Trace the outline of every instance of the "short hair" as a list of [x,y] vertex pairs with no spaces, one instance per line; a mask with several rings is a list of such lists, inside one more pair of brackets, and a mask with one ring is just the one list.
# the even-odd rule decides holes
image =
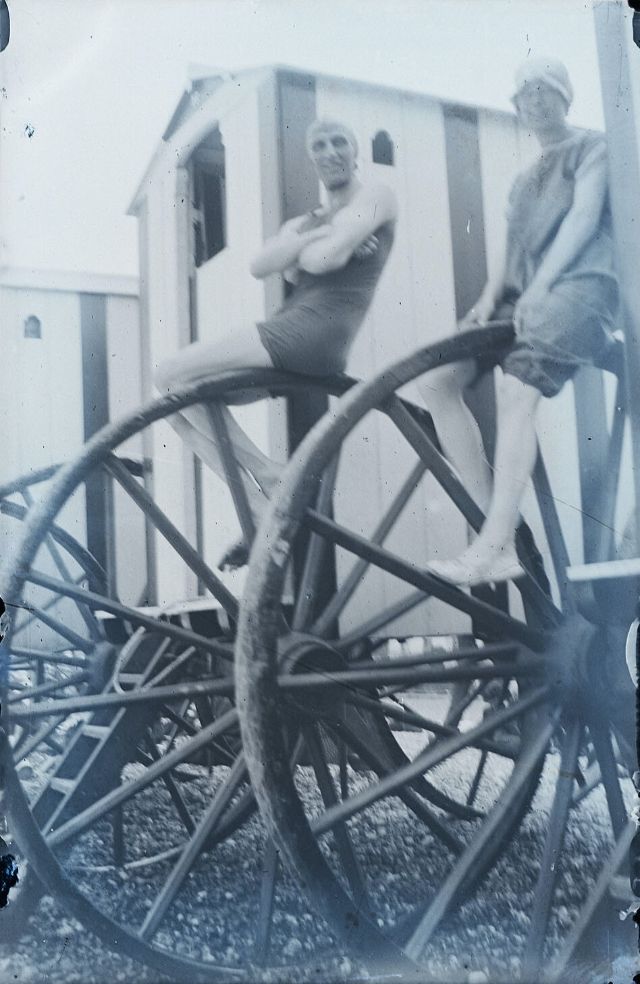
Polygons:
[[358,152],[358,145],[356,137],[352,129],[342,122],[336,119],[327,117],[323,117],[315,120],[308,127],[306,133],[305,142],[307,150],[309,151],[313,140],[318,134],[323,133],[329,130],[337,130],[343,134],[352,146],[356,156]]

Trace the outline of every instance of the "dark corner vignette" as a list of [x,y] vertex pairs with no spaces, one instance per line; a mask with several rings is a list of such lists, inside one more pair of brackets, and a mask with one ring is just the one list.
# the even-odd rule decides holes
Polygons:
[[[635,634],[636,680],[636,762],[638,768],[633,776],[634,787],[639,798],[637,805],[636,818],[636,831],[631,846],[630,866],[632,894],[640,901],[640,681],[640,600],[638,606],[638,614],[639,620],[636,625]],[[636,30],[634,30],[634,39],[640,47],[640,12],[635,12],[634,17]],[[640,954],[640,903],[634,915],[634,921],[638,929],[638,950]],[[640,982],[640,973],[633,980]],[[640,9],[640,1],[635,5]]]
[[[0,909],[7,906],[10,889],[16,886],[19,880],[18,875],[18,867],[14,855],[9,853],[6,841],[0,836]],[[4,601],[0,597],[0,644],[2,643],[7,627],[7,613]],[[0,792],[4,787],[4,776],[2,767],[0,765]]]
[[4,51],[8,46],[10,38],[10,15],[7,0],[0,0],[0,52]]
[[632,29],[634,42],[640,49],[640,0],[628,0],[629,7],[635,12],[632,19]]

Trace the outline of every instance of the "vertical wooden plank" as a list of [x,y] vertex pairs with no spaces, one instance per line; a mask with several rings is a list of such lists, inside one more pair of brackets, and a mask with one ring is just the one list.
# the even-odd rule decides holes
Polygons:
[[618,270],[620,278],[627,365],[627,377],[633,460],[636,466],[633,470],[636,508],[636,537],[640,544],[640,515],[636,505],[640,502],[640,470],[637,466],[640,461],[640,281],[637,275],[637,264],[640,253],[640,226],[636,218],[640,213],[640,150],[637,120],[640,107],[640,64],[632,40],[631,10],[623,4],[600,3],[593,7],[609,158],[610,192]]
[[[178,341],[180,348],[198,339],[197,323],[195,319],[197,299],[194,285],[195,261],[193,246],[193,230],[191,169],[187,166],[179,166],[175,173],[175,200],[174,205],[176,244],[176,308]],[[187,539],[195,544],[198,538],[198,532],[202,525],[202,517],[198,515],[201,490],[197,487],[202,475],[194,464],[194,454],[185,442],[182,447],[182,457],[181,466],[185,493],[184,500],[184,520]],[[192,597],[201,593],[201,585],[194,573],[185,570],[187,596]]]
[[[149,203],[146,197],[141,204],[138,216],[138,235],[139,239],[140,289],[138,310],[139,320],[139,349],[141,396],[143,404],[151,398],[153,388],[151,376],[151,353],[149,310],[149,298],[150,284],[149,280],[150,250],[148,221]],[[145,519],[145,552],[147,593],[144,602],[149,605],[155,605],[157,601],[157,574],[155,538],[151,524]],[[153,436],[147,431],[143,435],[141,448],[144,460],[151,462],[153,455]],[[153,496],[153,473],[145,470],[144,489]]]
[[[149,371],[151,384],[158,365],[188,340],[189,328],[183,324],[184,308],[180,315],[182,297],[186,288],[179,283],[180,266],[177,256],[179,245],[175,203],[177,192],[177,169],[168,145],[159,157],[157,166],[150,180],[147,198],[147,262],[149,313]],[[185,474],[183,443],[166,422],[159,422],[149,433],[150,452],[153,463],[153,492],[156,502],[184,535],[188,535],[186,520],[189,508],[188,503],[194,497],[193,478]],[[154,550],[156,561],[157,603],[161,605],[194,595],[198,589],[193,576],[178,559],[170,546],[153,531]]]
[[602,372],[591,367],[586,367],[575,376],[573,389],[575,397],[579,469],[580,478],[582,526],[584,563],[605,559],[597,556],[601,533],[601,518],[598,513],[603,504],[601,498],[604,482],[609,438],[603,376]]
[[[142,402],[141,366],[140,362],[141,350],[139,333],[138,302],[135,297],[109,296],[106,301],[106,335],[109,411],[110,420],[115,420],[139,407]],[[127,604],[138,604],[147,583],[145,516],[116,483],[113,487],[114,555],[119,597]],[[141,435],[135,435],[119,447],[118,455],[130,456],[137,461],[143,461],[143,443]]]
[[[487,280],[484,213],[477,110],[450,105],[445,107],[444,118],[448,180],[450,191],[450,222],[453,256],[456,315],[458,319],[465,315],[480,295]],[[495,394],[492,377],[488,376],[477,384],[467,400],[480,425],[489,458],[493,457],[495,445]]]
[[[283,198],[279,117],[280,111],[280,89],[277,71],[271,71],[257,88],[258,120],[258,139],[260,154],[260,170],[262,213],[262,224],[261,237],[263,241],[276,233],[282,224],[285,212],[285,204]],[[270,400],[266,406],[266,425],[269,455],[275,461],[285,463],[288,456],[288,424],[286,399]],[[284,298],[283,277],[268,277],[262,283],[264,295],[264,314],[268,317],[280,307]]]
[[[82,345],[83,413],[85,441],[89,439],[109,421],[109,405],[107,359],[106,299],[105,295],[89,294],[80,294]],[[89,475],[85,483],[86,499],[87,548],[107,572],[110,589],[115,589],[115,564],[113,534],[113,506],[110,477],[98,470]]]

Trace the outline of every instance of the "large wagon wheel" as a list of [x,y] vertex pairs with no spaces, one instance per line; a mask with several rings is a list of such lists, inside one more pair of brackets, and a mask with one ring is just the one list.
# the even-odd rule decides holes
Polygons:
[[[52,690],[61,692],[88,692],[100,685],[99,658],[89,661],[86,652],[74,651],[68,632],[84,631],[94,643],[94,655],[104,648],[105,634],[100,621],[94,612],[72,598],[59,595],[45,599],[42,609],[35,599],[28,608],[10,608],[11,636],[0,649],[5,707],[12,701],[19,701],[21,692],[28,690],[35,700],[42,699]],[[82,544],[66,530],[52,523],[39,552],[37,566],[74,586],[106,592],[107,578],[104,569]],[[60,466],[54,465],[30,473],[0,486],[0,525],[1,555],[8,556],[18,542],[29,510]],[[39,721],[16,723],[11,739],[14,765],[24,780],[33,772],[33,765],[25,762],[31,752],[37,751],[38,769],[46,769],[63,750],[63,745],[69,736],[50,728],[38,734]],[[22,863],[20,873],[19,887],[11,893],[11,904],[1,925],[2,938],[13,939],[25,928],[27,918],[39,901],[43,888],[30,868]],[[9,850],[16,850],[13,832],[5,827],[2,835],[9,841]]]
[[[570,561],[544,461],[539,457],[534,478],[558,589],[554,602],[535,580],[522,542],[519,550],[530,575],[517,583],[526,615],[509,614],[493,600],[457,589],[428,572],[419,548],[404,540],[404,556],[392,547],[385,521],[363,533],[353,508],[348,522],[313,505],[313,478],[335,461],[360,460],[358,442],[371,442],[376,426],[395,429],[396,440],[412,449],[418,472],[427,470],[476,530],[483,518],[414,412],[398,396],[401,388],[433,367],[481,354],[510,340],[511,328],[499,326],[461,334],[411,356],[345,395],[333,414],[320,422],[297,451],[254,545],[236,645],[236,690],[246,757],[261,812],[285,859],[328,924],[370,966],[409,974],[407,960],[428,966],[435,974],[462,970],[440,930],[447,924],[455,931],[456,950],[482,960],[476,927],[480,921],[491,953],[491,923],[503,922],[519,909],[520,925],[511,925],[510,944],[524,981],[537,980],[556,950],[554,974],[562,974],[624,859],[634,828],[628,819],[630,782],[621,778],[616,758],[633,746],[633,694],[624,663],[624,647],[612,648],[609,627],[592,598],[579,596],[566,576]],[[344,561],[345,576],[328,605],[308,618],[302,612],[296,633],[283,628],[280,615],[287,568],[298,537],[311,531],[315,545],[332,545]],[[426,598],[439,599],[456,619],[467,612],[484,644],[393,659],[384,647],[384,625]],[[524,854],[532,857],[510,886],[508,870],[495,884],[489,915],[473,908],[471,892],[496,861],[501,846],[514,834],[543,771],[539,807],[530,817]],[[412,762],[382,763],[370,738],[373,722],[397,720],[418,729],[405,744]],[[603,530],[614,527],[610,510],[621,458],[623,414],[615,413],[599,515]],[[395,702],[394,697],[416,683],[467,690],[455,713],[438,714],[437,703]],[[343,630],[357,585],[374,595],[382,577],[395,586],[393,603]],[[305,734],[316,771],[290,768],[291,733]],[[338,767],[327,750],[338,738],[370,771]],[[518,969],[495,955],[492,971],[514,977]],[[406,486],[399,485],[389,510],[407,509]],[[346,642],[357,641],[374,656],[352,659]],[[345,496],[360,496],[351,474]],[[309,592],[314,590],[313,565],[308,565]],[[624,396],[619,387],[615,404],[621,410]],[[584,907],[584,884],[593,884]],[[475,808],[465,815],[454,804]],[[560,854],[568,838],[572,851]]]
[[[63,651],[72,649],[70,638],[59,631],[63,627],[72,631],[84,630],[93,641],[105,637],[102,627],[94,612],[72,599],[61,595],[47,601],[47,606],[43,609],[35,602],[27,608],[9,608],[9,616],[12,624],[11,649],[6,646],[3,656],[4,687],[12,693],[28,685],[41,687],[66,674],[73,681],[80,682],[81,657],[74,659]],[[41,546],[38,562],[39,567],[69,583],[102,591],[106,591],[107,577],[103,568],[78,539],[59,526],[52,524]],[[20,538],[24,522],[36,498],[42,494],[43,483],[49,482],[59,467],[51,466],[0,486],[0,538],[2,545],[1,556],[9,556]],[[87,673],[83,681],[87,684],[89,677]]]
[[[7,813],[22,850],[41,882],[68,910],[108,943],[176,979],[233,980],[259,975],[268,964],[284,979],[287,965],[296,960],[295,981],[301,980],[307,958],[310,976],[331,966],[326,956],[314,964],[313,953],[327,945],[325,931],[292,934],[291,925],[314,925],[314,919],[281,871],[276,851],[260,823],[241,747],[231,664],[239,595],[151,495],[152,462],[123,463],[134,448],[148,448],[158,427],[160,454],[169,435],[166,418],[180,409],[202,403],[215,419],[240,530],[250,540],[254,531],[243,477],[230,449],[222,404],[248,402],[261,396],[294,397],[300,392],[339,396],[352,384],[348,378],[315,381],[268,371],[228,373],[157,401],[97,434],[76,459],[56,473],[45,496],[32,507],[0,585],[0,594],[11,605],[32,609],[14,621],[14,636],[7,639],[6,651],[23,660],[24,620],[35,613],[56,637],[43,645],[46,659],[58,657],[71,670],[45,680],[16,680],[15,663],[2,695],[3,753]],[[146,522],[146,536],[164,541],[164,562],[194,574],[217,609],[215,620],[195,613],[190,620],[118,597],[111,578],[101,579],[80,547],[85,576],[44,565],[52,544],[67,555],[70,539],[57,523],[82,515],[88,490],[101,483],[112,496],[116,483],[132,524],[132,509]],[[386,724],[378,729],[385,756],[403,756]],[[289,752],[295,761],[308,754],[296,740]],[[226,539],[210,549],[213,562],[228,544]],[[282,615],[287,618],[297,593],[294,585]],[[178,943],[169,934],[171,924],[182,929]],[[42,661],[43,649],[30,653],[37,667]],[[319,488],[318,504],[327,498]],[[134,537],[125,547],[133,553]]]

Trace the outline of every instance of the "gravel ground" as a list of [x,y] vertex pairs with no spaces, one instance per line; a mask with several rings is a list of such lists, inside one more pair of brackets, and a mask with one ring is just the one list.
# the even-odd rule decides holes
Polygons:
[[[477,891],[438,931],[423,957],[424,981],[506,984],[515,978],[524,941],[559,763],[557,755],[550,755],[534,802],[516,837]],[[262,827],[256,816],[193,868],[176,915],[161,928],[156,941],[170,952],[217,960],[231,968],[251,958],[265,843]],[[172,979],[123,956],[117,939],[105,942],[91,934],[46,896],[19,936],[0,945],[0,982],[20,981],[29,984],[100,984],[107,981],[148,982]],[[425,872],[436,879],[448,866],[446,852],[398,800],[380,802],[351,829],[380,922],[409,911],[425,890]],[[124,925],[139,926],[157,890],[159,878],[171,871],[171,859],[122,874],[109,868],[110,823],[104,821],[79,840],[67,858],[83,891]],[[276,891],[272,951],[274,962],[290,966],[310,961],[310,978],[318,982],[358,976],[356,967],[340,951],[324,924],[307,906],[302,892],[289,878],[280,877]],[[547,954],[548,958],[572,922],[609,844],[606,804],[602,790],[597,788],[571,817],[562,859]],[[130,858],[149,856],[180,843],[179,830],[166,788],[153,786],[137,799],[138,808],[125,814],[125,837]],[[632,930],[624,943],[612,942],[613,976],[582,967],[567,975],[567,984],[630,984],[636,971]],[[194,767],[180,787],[186,803],[197,814],[210,799],[212,786],[228,774],[221,766],[210,773]],[[458,773],[447,772],[447,783],[463,782],[477,760],[467,751],[456,760]],[[299,788],[312,809],[314,798],[305,768],[299,771]],[[409,732],[398,735],[410,755],[419,738]],[[297,984],[306,977],[295,969],[287,978]],[[478,795],[491,798],[492,785],[488,782]],[[631,804],[633,793],[629,783],[624,790]],[[367,780],[355,774],[356,785]],[[494,769],[492,783],[501,779]]]

